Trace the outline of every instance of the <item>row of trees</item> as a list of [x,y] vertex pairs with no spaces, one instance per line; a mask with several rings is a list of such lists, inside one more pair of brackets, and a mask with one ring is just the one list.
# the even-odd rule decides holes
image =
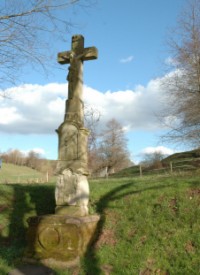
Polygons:
[[6,152],[0,153],[0,157],[5,163],[9,163],[21,166],[26,166],[30,168],[35,169],[41,172],[45,173],[48,171],[49,175],[53,175],[55,171],[56,163],[52,161],[50,161],[40,157],[40,155],[34,151],[31,151],[27,154],[25,154],[20,151],[16,149],[13,150],[11,149]]
[[[129,158],[129,153],[127,147],[127,141],[125,138],[125,134],[123,129],[119,122],[113,119],[107,123],[105,128],[97,135],[97,124],[91,124],[91,134],[89,142],[88,150],[89,154],[89,168],[92,175],[101,175],[102,171],[104,174],[108,173],[112,173],[131,165],[131,162]],[[40,157],[40,155],[34,151],[31,151],[27,154],[25,154],[20,151],[15,149],[16,150],[9,150],[6,152],[0,154],[0,158],[6,163],[11,163],[16,165],[25,166],[44,172],[48,171],[51,174],[55,173],[56,167],[56,161],[50,161]]]

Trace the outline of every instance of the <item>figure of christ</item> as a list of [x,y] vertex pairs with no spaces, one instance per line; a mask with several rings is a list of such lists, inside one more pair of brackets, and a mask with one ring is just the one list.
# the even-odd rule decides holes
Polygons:
[[59,53],[58,54],[58,62],[61,64],[70,64],[69,71],[67,76],[68,84],[68,99],[78,98],[82,101],[83,83],[83,63],[84,61],[96,59],[98,55],[98,50],[94,47],[92,47],[84,48],[84,37],[81,35],[76,35],[72,37],[72,44],[71,49],[72,50]]
[[69,71],[67,76],[68,86],[68,99],[72,99],[72,98],[76,97],[82,100],[82,95],[83,77],[83,62],[81,59],[84,55],[83,53],[78,55],[77,55],[73,52],[72,51],[69,58],[70,60],[70,66],[68,69]]

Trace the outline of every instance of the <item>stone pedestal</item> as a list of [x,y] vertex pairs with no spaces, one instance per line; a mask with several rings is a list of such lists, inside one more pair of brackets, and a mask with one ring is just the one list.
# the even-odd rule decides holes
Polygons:
[[69,169],[66,169],[58,176],[56,185],[55,194],[56,204],[57,206],[55,210],[56,214],[63,214],[71,216],[76,216],[80,217],[88,215],[89,188],[89,186],[87,178],[85,175],[74,173]]
[[86,251],[89,245],[94,237],[99,217],[98,215],[94,215],[83,217],[72,217],[64,215],[46,215],[44,216],[31,217],[28,221],[29,225],[27,234],[27,238],[28,246],[25,255],[24,260],[28,262],[36,262],[38,261],[50,267],[68,267],[79,264],[79,259]]

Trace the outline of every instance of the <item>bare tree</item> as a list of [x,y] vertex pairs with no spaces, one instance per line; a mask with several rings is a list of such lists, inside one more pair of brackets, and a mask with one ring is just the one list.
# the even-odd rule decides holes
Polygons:
[[170,36],[169,44],[172,56],[171,63],[173,70],[164,80],[164,87],[167,93],[166,101],[167,105],[166,109],[164,113],[166,125],[172,129],[163,137],[164,141],[181,142],[181,143],[185,142],[192,146],[200,146],[200,0],[193,0],[188,2],[188,5],[179,18],[177,26],[171,37]]
[[157,152],[149,153],[145,153],[144,156],[143,161],[139,164],[141,164],[146,167],[149,167],[151,169],[158,169],[163,167],[162,160],[162,159],[167,156],[165,155],[160,151],[155,151]]
[[72,6],[82,5],[84,7],[91,4],[92,0],[29,0],[31,1],[23,0],[1,0],[0,3],[0,84],[1,88],[8,83],[15,83],[19,76],[22,68],[27,64],[31,65],[35,69],[42,68],[45,72],[46,68],[45,64],[49,64],[51,54],[52,42],[56,39],[64,39],[72,24],[66,11]]
[[11,149],[7,151],[8,152],[2,153],[0,154],[2,159],[7,163],[11,163],[17,165],[24,165],[25,163],[25,157],[23,153],[16,149]]
[[130,164],[129,155],[129,153],[127,147],[127,139],[125,138],[125,134],[123,128],[120,123],[116,120],[115,119],[111,119],[106,125],[105,129],[102,131],[101,136],[99,143],[98,151],[99,163],[100,163],[102,168],[107,166],[108,172],[108,173],[112,173],[117,171],[126,167]]
[[88,140],[88,150],[89,152],[93,150],[97,147],[98,131],[98,127],[101,115],[99,110],[91,106],[85,106],[85,110],[84,117],[86,128],[88,128],[90,132]]

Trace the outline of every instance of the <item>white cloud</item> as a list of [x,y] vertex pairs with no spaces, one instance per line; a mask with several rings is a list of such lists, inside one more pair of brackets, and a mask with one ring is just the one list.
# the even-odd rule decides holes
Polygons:
[[11,99],[7,99],[0,102],[0,132],[15,133],[25,134],[38,133],[53,133],[55,128],[57,128],[62,121],[64,113],[65,100],[67,93],[67,84],[51,83],[45,86],[28,84],[15,87],[6,90],[9,94]]
[[1,125],[6,125],[20,120],[21,118],[21,116],[18,112],[17,114],[17,109],[14,107],[2,107],[0,110],[0,125],[3,124]]
[[172,149],[162,146],[158,146],[156,147],[147,147],[143,149],[141,153],[142,155],[146,154],[161,153],[164,155],[170,155],[176,152]]
[[45,154],[45,150],[42,148],[34,148],[31,150],[29,151],[33,151],[41,156],[44,156]]
[[43,156],[41,157],[45,156],[46,153],[44,149],[42,148],[31,148],[33,149],[24,150],[20,150],[24,155],[28,156],[28,154],[32,151],[38,154],[40,155],[38,156]]
[[132,61],[134,57],[135,56],[130,55],[132,56],[129,56],[125,58],[120,59],[120,63],[128,63]]
[[[11,100],[7,99],[0,102],[0,132],[26,134],[54,134],[54,131],[63,121],[65,109],[65,101],[67,98],[67,84],[51,83],[45,86],[28,84],[12,88],[7,90],[12,98]],[[145,86],[137,85],[134,90],[115,91],[115,92],[108,91],[103,93],[90,87],[84,86],[84,104],[91,106],[99,111],[101,115],[100,124],[103,124],[110,119],[114,118],[122,124],[125,129],[134,130],[157,130],[161,128],[156,117],[163,107],[160,102],[161,92],[161,79],[152,80]]]
[[171,57],[169,57],[165,59],[165,63],[166,65],[174,67],[178,65],[178,64],[177,60]]

